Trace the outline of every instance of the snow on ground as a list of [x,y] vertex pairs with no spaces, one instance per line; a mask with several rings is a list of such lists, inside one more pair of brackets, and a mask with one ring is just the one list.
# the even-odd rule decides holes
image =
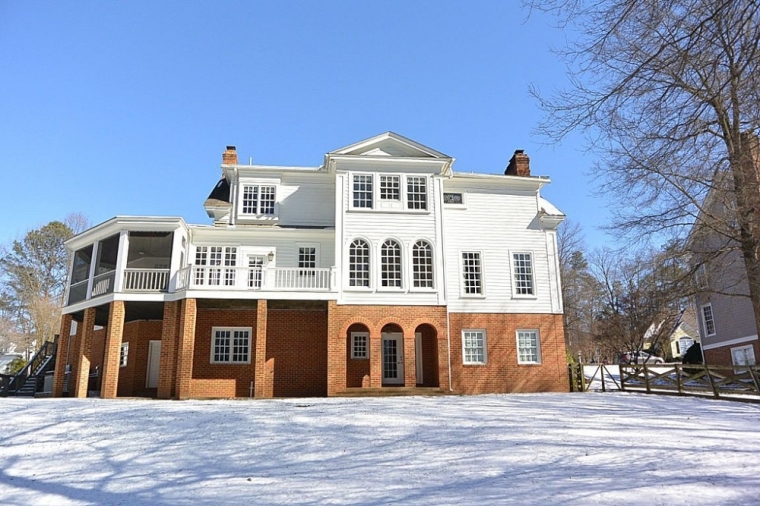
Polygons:
[[706,399],[618,393],[512,395],[235,401],[178,401],[0,398],[0,505],[50,505],[345,504],[452,504],[461,505],[530,504],[716,505],[760,503],[760,405]]

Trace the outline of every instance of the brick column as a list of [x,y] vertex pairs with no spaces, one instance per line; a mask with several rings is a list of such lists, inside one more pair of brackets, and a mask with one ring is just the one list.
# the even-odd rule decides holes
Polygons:
[[67,362],[72,322],[72,314],[62,315],[61,324],[56,354],[56,365],[54,373],[53,388],[52,397],[61,397],[63,394],[63,390],[66,376],[65,373]]
[[164,308],[162,326],[161,347],[157,396],[160,399],[168,399],[174,396],[175,392],[177,361],[177,345],[179,337],[179,317],[181,301],[164,302]]
[[273,393],[274,359],[267,361],[266,357],[267,345],[267,319],[268,305],[266,300],[259,300],[257,310],[256,342],[255,351],[255,367],[254,394],[255,398],[273,398]]
[[370,388],[378,388],[382,387],[382,333],[378,330],[370,329],[369,343],[370,374]]
[[341,323],[338,313],[337,305],[335,301],[328,301],[327,352],[327,395],[332,396],[346,389],[347,341],[345,332],[341,333]]
[[116,398],[117,393],[120,365],[120,355],[124,325],[125,309],[125,305],[124,301],[113,301],[110,305],[107,331],[105,341],[101,389],[101,398],[108,399]]
[[71,396],[81,398],[87,397],[90,363],[90,358],[95,321],[96,311],[96,307],[85,308],[83,321],[81,327],[77,333],[78,340],[77,352],[73,359],[76,364],[76,370],[73,370],[71,374],[69,391]]
[[404,359],[404,387],[416,387],[416,356],[415,335],[414,330],[410,331],[406,330],[403,335]]
[[195,327],[197,310],[196,299],[186,299],[182,301],[182,307],[180,314],[179,333],[177,343],[176,398],[183,400],[190,398],[191,393],[190,389],[192,376],[195,334]]

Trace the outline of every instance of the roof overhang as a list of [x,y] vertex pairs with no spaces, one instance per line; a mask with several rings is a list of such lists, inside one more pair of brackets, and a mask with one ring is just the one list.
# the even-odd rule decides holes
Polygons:
[[71,251],[75,251],[91,244],[97,241],[111,236],[118,233],[123,230],[132,231],[160,232],[163,231],[169,232],[181,228],[187,229],[187,225],[182,217],[129,216],[116,216],[89,229],[71,238],[64,243],[67,249]]

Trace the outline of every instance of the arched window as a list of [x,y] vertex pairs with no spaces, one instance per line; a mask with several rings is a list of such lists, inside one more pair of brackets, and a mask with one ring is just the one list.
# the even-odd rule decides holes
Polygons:
[[349,250],[349,286],[354,287],[370,287],[370,252],[368,244],[364,240],[356,239],[351,244]]
[[389,239],[384,242],[381,248],[381,287],[393,287],[402,288],[402,283],[401,247],[396,241]]
[[428,242],[420,240],[415,243],[412,251],[413,273],[413,286],[416,288],[433,288],[433,254],[431,245]]

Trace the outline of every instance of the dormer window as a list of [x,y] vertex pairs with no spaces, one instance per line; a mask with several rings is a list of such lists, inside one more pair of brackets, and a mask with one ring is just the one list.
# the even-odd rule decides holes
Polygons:
[[244,185],[242,195],[242,215],[265,216],[275,216],[276,186],[272,185]]

